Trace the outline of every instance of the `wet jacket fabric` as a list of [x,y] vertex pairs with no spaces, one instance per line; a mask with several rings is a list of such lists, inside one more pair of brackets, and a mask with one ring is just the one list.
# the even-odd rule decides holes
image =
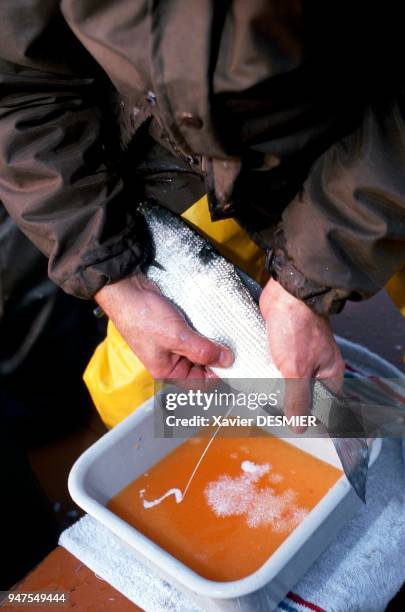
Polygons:
[[82,298],[91,298],[98,289],[139,269],[150,255],[147,233],[135,205],[146,196],[183,210],[207,190],[212,219],[234,216],[268,252],[268,269],[290,291],[320,313],[337,312],[347,298],[360,300],[378,291],[405,263],[405,225],[403,41],[399,8],[392,2],[379,7],[347,2],[315,3],[274,0],[113,0],[3,0],[0,7],[0,198],[23,232],[49,257],[49,275],[67,292]]

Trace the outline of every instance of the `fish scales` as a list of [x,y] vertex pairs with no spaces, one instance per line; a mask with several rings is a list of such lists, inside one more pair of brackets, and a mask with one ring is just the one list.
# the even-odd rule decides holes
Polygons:
[[163,294],[176,304],[184,313],[195,329],[204,335],[231,348],[235,357],[233,365],[225,370],[212,368],[222,378],[225,373],[227,378],[280,378],[281,374],[272,362],[267,350],[266,327],[255,302],[241,281],[233,266],[212,249],[208,252],[207,241],[169,213],[158,217],[146,214],[146,218],[155,243],[155,259],[161,265],[149,267],[148,277],[158,285]]
[[[210,243],[176,215],[152,202],[141,205],[154,247],[154,265],[150,265],[147,271],[148,278],[155,282],[163,294],[177,306],[196,330],[203,335],[229,347],[234,355],[234,362],[229,368],[211,368],[221,378],[231,379],[233,388],[238,388],[238,379],[242,379],[241,389],[246,390],[246,379],[278,379],[278,389],[282,375],[272,360],[268,346],[266,325],[255,300],[232,264],[222,257]],[[360,497],[364,500],[369,453],[366,441],[361,438],[352,438],[345,443],[346,438],[334,438],[333,433],[337,431],[341,435],[345,418],[347,431],[354,431],[352,425],[358,428],[358,423],[343,400],[338,399],[318,380],[313,385],[311,413],[326,426],[340,458],[347,477]],[[339,402],[338,423],[336,417],[337,401]]]

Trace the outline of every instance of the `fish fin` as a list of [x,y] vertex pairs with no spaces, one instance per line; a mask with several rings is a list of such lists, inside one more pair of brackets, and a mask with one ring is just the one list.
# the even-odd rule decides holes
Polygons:
[[150,264],[150,266],[152,266],[160,270],[165,271],[165,267],[157,261],[158,260],[153,259]]
[[362,438],[343,438],[331,437],[347,478],[361,500],[366,504],[366,486],[370,451],[366,439]]
[[262,291],[262,287],[258,283],[242,270],[235,265],[235,271],[238,276],[244,285],[248,290],[250,294],[255,301],[255,302],[259,303],[260,296]]

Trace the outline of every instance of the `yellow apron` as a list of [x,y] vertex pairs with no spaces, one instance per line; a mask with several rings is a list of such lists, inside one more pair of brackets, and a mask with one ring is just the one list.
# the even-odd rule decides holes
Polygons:
[[405,267],[390,279],[386,286],[386,289],[390,297],[394,303],[398,308],[403,316],[405,317]]
[[[106,338],[97,348],[90,361],[84,374],[84,379],[95,405],[107,427],[112,427],[122,420],[154,393],[154,379],[131,350],[110,321]],[[188,209],[182,216],[212,242],[222,254],[263,285],[268,277],[264,269],[264,253],[234,220],[230,219],[215,222],[211,222],[206,196]],[[395,276],[387,284],[387,290],[393,301],[405,317],[405,268]]]
[[[96,349],[84,373],[84,379],[95,405],[107,427],[112,427],[122,420],[154,393],[154,382],[152,377],[123,339],[113,324],[109,321],[106,339]],[[268,277],[264,268],[264,252],[255,244],[235,221],[230,219],[215,222],[211,221],[206,197],[203,197],[186,211],[182,216],[212,242],[222,254],[263,285]]]

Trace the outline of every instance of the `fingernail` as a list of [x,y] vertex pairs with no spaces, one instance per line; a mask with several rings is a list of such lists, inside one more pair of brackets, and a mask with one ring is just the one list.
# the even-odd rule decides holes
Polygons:
[[227,367],[231,366],[234,360],[232,353],[230,351],[222,350],[221,350],[219,358],[219,365],[222,367]]

